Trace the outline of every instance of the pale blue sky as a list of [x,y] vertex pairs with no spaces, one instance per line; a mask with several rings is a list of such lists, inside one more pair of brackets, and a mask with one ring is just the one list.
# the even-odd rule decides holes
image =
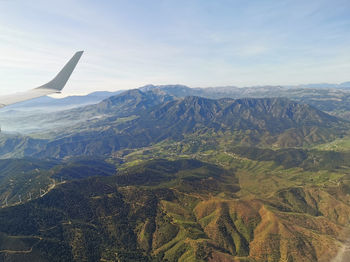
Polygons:
[[51,79],[76,50],[86,50],[83,57],[66,88],[66,94],[90,92],[100,90],[114,90],[138,87],[147,84],[183,84],[193,87],[232,85],[240,86],[263,85],[282,85],[323,82],[339,83],[350,80],[350,1],[346,0],[248,0],[98,0],[0,0],[0,94],[26,90],[42,84]]

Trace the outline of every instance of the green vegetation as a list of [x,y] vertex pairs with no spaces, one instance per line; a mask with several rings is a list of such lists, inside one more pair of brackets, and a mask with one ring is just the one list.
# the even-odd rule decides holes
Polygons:
[[315,146],[314,148],[319,150],[326,151],[338,151],[342,152],[346,151],[350,151],[350,137],[347,136],[347,137],[335,139],[335,140],[328,143],[323,144]]
[[[196,97],[176,98],[163,92],[146,92],[132,90],[108,99],[97,105],[86,108],[85,116],[104,115],[68,129],[46,134],[47,140],[18,137],[1,137],[2,156],[10,156],[13,148],[17,156],[28,155],[42,158],[5,159],[0,161],[0,198],[4,204],[0,211],[0,260],[19,261],[255,261],[329,261],[335,256],[341,243],[347,243],[350,219],[350,145],[347,133],[348,123],[307,105],[301,105],[285,99],[270,98],[258,99],[227,99],[215,100]],[[70,118],[78,118],[81,109],[75,109]]]
[[[298,161],[305,162],[314,151],[276,150],[267,149],[257,154],[250,148],[233,149],[237,153],[197,153],[197,159],[206,158],[205,162],[188,158],[171,161],[164,159],[145,161],[138,164],[119,164],[117,175],[99,175],[99,160],[85,162],[81,159],[66,163],[65,168],[71,167],[74,175],[78,167],[95,171],[96,176],[80,177],[58,185],[44,196],[22,204],[0,210],[0,254],[4,253],[15,258],[32,257],[37,261],[45,261],[49,258],[54,261],[95,261],[101,259],[109,261],[117,260],[124,261],[206,261],[214,258],[227,257],[263,261],[268,258],[274,260],[282,258],[287,255],[297,259],[302,257],[302,253],[293,253],[291,247],[306,239],[308,234],[320,234],[318,240],[310,246],[304,246],[303,252],[310,252],[314,249],[322,250],[324,241],[335,247],[336,243],[332,239],[343,240],[338,233],[346,228],[349,219],[345,214],[350,208],[344,201],[348,192],[348,175],[344,174],[345,166],[330,171],[328,165],[319,165],[317,172],[299,167],[300,162],[294,163],[289,156],[301,155]],[[337,203],[342,205],[342,211],[338,210],[335,216],[329,203]],[[285,248],[275,237],[276,234],[288,244],[288,254],[283,255]],[[272,252],[262,255],[261,242]],[[62,172],[61,162],[50,170]],[[333,230],[325,234],[320,222]],[[297,214],[301,216],[297,219],[289,220]],[[91,169],[91,165],[96,165],[96,169]]]
[[186,154],[209,150],[215,150],[218,143],[227,147],[244,146],[257,146],[267,148],[279,148],[304,147],[333,141],[348,134],[349,126],[348,122],[325,113],[311,106],[294,102],[284,98],[268,98],[222,99],[216,100],[199,97],[187,97],[180,99],[161,92],[143,92],[139,90],[131,90],[106,100],[97,105],[92,105],[82,109],[75,109],[70,113],[77,119],[80,113],[85,120],[85,114],[93,115],[97,117],[61,130],[56,130],[44,135],[45,139],[38,139],[38,134],[33,137],[9,136],[0,137],[0,144],[2,148],[0,155],[4,157],[25,156],[44,158],[63,158],[67,156],[108,156],[117,151],[147,147],[151,147],[159,142],[174,141],[179,142],[177,150]]

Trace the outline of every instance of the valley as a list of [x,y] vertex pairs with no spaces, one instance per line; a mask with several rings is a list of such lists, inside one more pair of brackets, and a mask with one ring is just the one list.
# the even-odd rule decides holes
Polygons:
[[[97,104],[57,112],[50,121],[57,121],[80,120],[71,125],[28,134],[0,134],[0,201],[4,204],[0,210],[0,260],[17,261],[276,261],[332,261],[334,257],[345,258],[350,234],[350,171],[349,122],[338,115],[325,113],[315,104],[291,98],[296,93],[295,89],[283,89],[286,98],[278,97],[270,98],[269,87],[260,98],[253,98],[245,93],[223,99],[219,88],[216,99],[199,96],[199,89],[188,90],[177,86],[150,87],[126,91],[106,99]],[[225,94],[239,90],[226,88]],[[319,89],[319,95],[325,95],[325,89]]]

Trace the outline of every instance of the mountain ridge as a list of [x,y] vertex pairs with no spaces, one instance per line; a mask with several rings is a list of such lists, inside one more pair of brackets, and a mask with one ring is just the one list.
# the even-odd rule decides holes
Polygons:
[[[328,141],[345,134],[348,123],[308,105],[303,105],[284,98],[275,98],[213,99],[191,96],[180,99],[162,92],[131,90],[115,96],[111,97],[95,105],[91,105],[82,109],[75,109],[69,112],[77,112],[69,117],[78,119],[81,113],[89,115],[106,114],[101,118],[97,118],[57,132],[45,141],[29,139],[21,148],[24,156],[51,157],[63,157],[67,154],[79,155],[110,154],[114,151],[129,147],[135,148],[146,146],[166,140],[178,140],[188,136],[209,136],[220,138],[225,133],[233,138],[233,144],[243,141],[244,145],[259,144],[263,146],[277,145],[281,147],[290,146],[301,146]],[[7,149],[0,148],[0,150],[10,151],[19,145],[14,144]],[[310,132],[314,134],[305,139],[305,134]]]

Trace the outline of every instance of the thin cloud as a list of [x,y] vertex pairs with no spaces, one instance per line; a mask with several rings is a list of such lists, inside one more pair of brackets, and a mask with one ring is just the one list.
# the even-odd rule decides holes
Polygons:
[[348,54],[350,41],[349,26],[350,18],[347,14],[350,9],[350,4],[342,0],[333,1],[331,9],[329,1],[282,1],[278,2],[254,1],[217,1],[213,2],[177,1],[128,2],[124,1],[64,1],[57,2],[39,0],[30,2],[17,1],[2,3],[2,15],[0,19],[0,85],[20,91],[29,86],[41,84],[42,79],[50,78],[75,51],[82,49],[86,51],[78,67],[71,80],[75,82],[65,90],[78,93],[97,90],[114,90],[146,83],[181,83],[193,86],[283,84],[336,81],[347,81],[350,63]]

